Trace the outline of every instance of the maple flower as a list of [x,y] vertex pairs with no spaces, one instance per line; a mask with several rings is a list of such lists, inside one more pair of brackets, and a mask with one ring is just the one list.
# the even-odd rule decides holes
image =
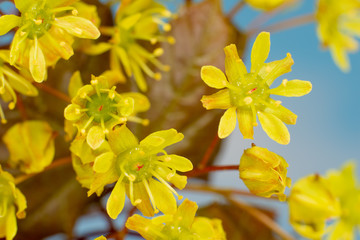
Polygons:
[[[36,88],[26,79],[21,75],[15,71],[8,65],[9,61],[9,51],[4,50],[0,50],[0,96],[5,102],[9,102],[8,107],[10,109],[14,109],[16,105],[17,101],[17,97],[15,91],[27,96],[37,96],[38,92]],[[0,106],[0,115],[1,123],[5,124],[7,121],[1,105]]]
[[16,217],[20,219],[26,216],[25,210],[27,206],[25,197],[15,185],[12,175],[2,170],[0,165],[0,238],[6,238],[6,240],[11,240],[15,237],[17,230],[17,226]]
[[240,177],[248,188],[252,193],[264,197],[270,197],[274,194],[278,196],[279,200],[283,201],[286,199],[286,195],[284,193],[286,186],[290,187],[291,183],[291,179],[286,177],[288,164],[284,158],[266,149],[257,146],[253,146],[253,147],[245,150],[240,160],[239,171]]
[[[0,35],[4,35],[13,28],[18,27],[12,42],[10,52],[10,63],[13,65],[17,63],[28,68],[36,82],[41,82],[45,80],[47,76],[46,67],[54,65],[60,57],[68,60],[73,54],[72,44],[73,42],[73,36],[81,38],[97,39],[100,35],[99,31],[93,23],[85,18],[77,17],[77,11],[73,6],[68,6],[76,0],[41,0],[37,1],[29,0],[15,0],[15,6],[20,12],[22,16],[8,15],[0,16]],[[71,11],[72,15],[66,15],[67,11]],[[56,14],[62,14],[58,18]]]
[[251,6],[251,7],[262,10],[268,11],[273,9],[285,3],[286,2],[291,2],[288,0],[245,0],[245,2]]
[[194,217],[198,208],[197,204],[187,199],[185,199],[174,214],[165,214],[165,215],[148,219],[136,214],[128,218],[125,225],[128,229],[136,231],[143,237],[148,240],[186,239],[196,240],[199,239],[210,239],[225,240],[226,238],[222,225],[221,220],[217,219],[211,219],[204,217]]
[[8,161],[9,165],[14,168],[19,167],[21,171],[29,174],[32,173],[40,172],[52,162],[55,155],[55,143],[54,141],[55,137],[54,132],[47,122],[33,120],[31,121],[27,121],[15,124],[6,132],[2,138],[8,149],[10,154],[10,157]]
[[103,42],[83,49],[87,54],[100,54],[110,50],[110,67],[113,75],[123,75],[122,66],[125,71],[125,74],[129,77],[133,76],[140,90],[147,91],[147,86],[144,74],[156,80],[161,80],[161,72],[155,72],[149,67],[149,63],[162,71],[169,71],[169,66],[163,64],[156,58],[163,54],[163,48],[157,48],[152,52],[141,46],[139,41],[148,42],[153,45],[159,42],[164,42],[175,43],[174,37],[163,36],[158,29],[160,25],[164,31],[171,31],[171,25],[162,19],[169,18],[173,15],[164,6],[152,0],[139,0],[135,1],[127,0],[122,1],[116,14],[115,27],[101,27],[101,31],[103,35],[112,36],[108,43]]
[[333,195],[326,179],[318,175],[310,175],[297,181],[292,188],[288,199],[290,219],[290,223],[298,233],[307,238],[314,239],[319,239],[329,230],[326,226],[326,221],[329,219],[338,217],[341,213],[340,203],[337,198]]
[[297,97],[302,96],[310,92],[312,88],[311,82],[299,80],[289,80],[284,79],[278,87],[270,89],[270,87],[276,78],[285,73],[290,72],[293,61],[289,52],[284,59],[267,63],[265,63],[270,50],[270,34],[267,32],[262,32],[257,37],[253,46],[251,54],[251,69],[248,73],[245,66],[239,57],[235,45],[231,44],[224,49],[226,57],[225,62],[226,77],[220,69],[213,66],[203,66],[201,70],[201,79],[209,86],[221,90],[213,95],[203,96],[201,100],[205,109],[227,109],[220,121],[218,132],[219,138],[226,138],[235,129],[236,123],[236,118],[238,118],[239,127],[241,132],[245,138],[253,139],[253,127],[257,125],[256,116],[257,116],[264,130],[270,138],[281,144],[288,144],[290,141],[290,135],[287,128],[284,123],[289,124],[295,124],[297,116],[289,110],[281,105],[281,101],[276,101],[269,97],[271,94],[289,97]]
[[113,82],[103,76],[95,77],[93,76],[90,84],[82,86],[77,92],[71,103],[64,109],[64,115],[66,119],[74,124],[82,135],[87,135],[87,143],[94,149],[100,146],[103,141],[105,141],[105,136],[115,125],[124,123],[128,121],[132,121],[148,125],[148,119],[141,119],[133,115],[139,112],[143,112],[149,109],[150,104],[146,96],[139,93],[132,92],[119,94],[115,90],[117,86],[113,86]]
[[360,190],[355,174],[355,162],[349,162],[343,166],[342,170],[330,170],[325,177],[328,183],[331,192],[339,199],[341,208],[341,213],[340,217],[337,222],[334,223],[334,228],[328,235],[329,240],[346,239],[355,239],[355,235],[354,230],[360,226]]
[[94,193],[101,194],[105,185],[116,182],[111,194],[107,202],[106,208],[108,213],[111,218],[116,219],[123,209],[125,200],[125,192],[132,204],[136,206],[145,216],[152,216],[160,211],[166,214],[173,214],[176,210],[176,201],[173,194],[175,194],[179,199],[183,198],[169,185],[168,181],[180,189],[185,188],[187,176],[180,176],[175,171],[186,172],[192,170],[192,164],[188,159],[174,154],[168,155],[164,148],[180,141],[183,139],[183,135],[174,129],[165,130],[152,133],[140,142],[137,139],[125,125],[113,128],[108,134],[107,141],[103,142],[100,147],[96,149],[92,149],[85,143],[85,139],[81,137],[77,137],[72,143],[70,149],[75,157],[75,163],[73,163],[75,170],[78,174],[78,179],[84,187],[89,188],[88,195],[90,196]]
[[347,52],[352,52],[357,51],[358,47],[355,37],[360,35],[360,30],[359,18],[360,10],[360,2],[357,0],[345,0],[341,1],[327,0],[319,0],[317,6],[316,18],[318,23],[317,32],[320,40],[324,47],[326,47],[330,50],[332,57],[336,64],[341,70],[346,72],[350,70],[350,66]]

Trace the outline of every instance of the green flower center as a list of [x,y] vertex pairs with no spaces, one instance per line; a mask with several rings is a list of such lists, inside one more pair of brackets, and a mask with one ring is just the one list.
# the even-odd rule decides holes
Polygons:
[[86,112],[89,117],[94,117],[94,121],[100,123],[102,118],[104,122],[105,122],[112,118],[112,115],[117,115],[117,111],[116,102],[112,99],[108,97],[108,94],[104,93],[100,93],[99,95],[95,94],[90,97],[92,101],[88,101],[85,107],[89,110]]
[[124,153],[119,155],[117,159],[117,168],[119,175],[124,174],[128,177],[123,178],[125,182],[133,181],[135,183],[140,182],[144,179],[148,179],[152,176],[151,171],[153,168],[152,162],[156,160],[156,155],[147,155],[140,147],[136,147]]
[[269,92],[269,87],[265,81],[258,75],[251,73],[249,73],[244,76],[247,80],[248,84],[236,86],[232,85],[229,86],[230,98],[231,102],[233,106],[240,107],[252,104],[260,104],[268,99],[270,95]]
[[39,38],[43,35],[50,29],[52,25],[51,24],[54,19],[54,15],[45,8],[41,6],[41,0],[40,3],[35,4],[35,5],[22,15],[22,21],[21,26],[21,27],[25,28],[21,31],[28,33],[28,38],[33,39],[36,37]]

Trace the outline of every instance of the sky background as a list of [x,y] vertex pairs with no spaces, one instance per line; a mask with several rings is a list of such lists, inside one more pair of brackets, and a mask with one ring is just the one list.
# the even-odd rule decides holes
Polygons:
[[[287,52],[291,53],[294,60],[292,71],[274,82],[274,86],[280,85],[282,78],[307,80],[312,82],[313,88],[311,93],[300,98],[281,98],[274,95],[274,99],[283,101],[283,105],[298,115],[297,125],[288,126],[291,136],[291,141],[289,145],[281,145],[270,139],[264,132],[260,126],[255,129],[255,141],[249,140],[244,140],[237,127],[235,131],[227,138],[221,152],[218,156],[217,165],[231,165],[238,164],[243,150],[250,147],[251,143],[255,142],[258,146],[266,148],[284,157],[290,165],[288,169],[288,177],[292,178],[293,183],[300,178],[309,174],[316,173],[325,174],[328,169],[338,168],[349,159],[360,160],[360,129],[359,125],[360,109],[360,64],[360,53],[350,54],[351,68],[350,73],[343,73],[334,63],[328,51],[321,48],[316,33],[316,25],[313,23],[271,34],[271,49],[268,61],[278,60],[284,58]],[[221,187],[247,189],[239,179],[237,172],[225,172],[211,174],[211,184]],[[269,23],[274,23],[309,13],[314,12],[316,3],[312,0],[303,0],[297,7],[282,13],[272,19]],[[106,228],[106,221],[99,215],[94,214],[83,217],[78,223],[76,232],[82,234],[90,230]],[[255,203],[278,210],[278,221],[286,230],[293,233],[288,223],[287,208],[286,204],[268,200],[260,201]],[[234,24],[243,29],[260,13],[246,6],[233,19]],[[203,194],[195,194],[184,192],[184,196],[198,202],[200,206],[214,201],[214,196]],[[246,66],[250,68],[250,51],[254,39],[250,39],[244,59]],[[224,11],[228,12],[238,1],[232,0],[224,0]],[[54,240],[63,239],[62,234],[48,239]],[[124,220],[119,218],[116,225],[121,226]],[[253,203],[254,199],[243,198]],[[220,197],[215,197],[216,201],[221,201]],[[356,172],[360,174],[359,167]],[[178,0],[177,3],[183,2]]]

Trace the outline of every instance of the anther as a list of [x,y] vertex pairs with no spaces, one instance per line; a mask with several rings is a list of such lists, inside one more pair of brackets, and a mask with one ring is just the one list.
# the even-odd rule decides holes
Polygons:
[[278,100],[279,101],[275,101],[275,105],[276,107],[280,106],[282,102]]
[[136,176],[132,174],[129,174],[128,177],[129,181],[134,182],[136,180]]
[[78,11],[75,9],[72,10],[72,15],[77,16],[78,15]]
[[33,21],[36,23],[34,24],[39,25],[43,23],[43,19],[38,19]]
[[176,41],[174,37],[170,36],[168,37],[167,38],[168,43],[173,44],[175,44]]
[[282,81],[282,84],[285,88],[286,86],[288,81],[289,80],[285,79]]
[[11,110],[13,110],[15,107],[15,102],[11,102],[8,104],[8,108]]
[[66,46],[66,42],[62,41],[61,40],[60,45],[61,47],[65,47]]
[[251,104],[253,101],[254,100],[250,97],[248,96],[243,99],[243,100],[247,106],[248,105]]
[[153,52],[154,56],[158,57],[159,56],[163,55],[164,51],[162,48],[156,48]]
[[158,81],[161,80],[162,77],[161,73],[155,73],[154,75],[154,79]]

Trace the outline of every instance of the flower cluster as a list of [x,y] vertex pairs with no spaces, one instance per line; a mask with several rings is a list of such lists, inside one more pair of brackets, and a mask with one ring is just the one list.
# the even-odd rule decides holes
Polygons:
[[251,71],[248,73],[244,64],[238,55],[236,46],[232,44],[224,48],[226,56],[225,63],[226,75],[219,69],[213,66],[204,66],[201,70],[201,78],[208,86],[222,90],[210,96],[204,96],[201,100],[205,109],[227,109],[220,121],[218,134],[220,138],[226,138],[234,129],[236,125],[236,118],[238,118],[239,127],[241,132],[245,138],[253,139],[253,127],[257,125],[256,117],[257,115],[264,130],[270,138],[281,144],[288,144],[290,141],[290,135],[287,128],[284,124],[295,124],[297,116],[289,110],[281,105],[281,101],[276,101],[269,97],[271,94],[289,97],[297,97],[302,96],[310,92],[312,88],[311,82],[299,80],[289,80],[284,79],[278,87],[270,89],[270,87],[276,78],[285,73],[290,72],[293,61],[289,52],[284,59],[267,63],[265,63],[270,50],[270,34],[266,32],[261,32],[256,39],[251,52]]
[[319,0],[317,8],[316,16],[318,24],[317,30],[318,36],[322,44],[329,49],[336,64],[342,71],[349,71],[350,67],[347,52],[352,52],[358,50],[358,44],[354,37],[359,36],[360,30],[359,20],[360,8],[360,3],[356,0],[345,0],[341,1],[327,0]]
[[146,239],[156,239],[160,240],[175,239],[193,239],[191,240],[210,239],[225,240],[226,236],[221,224],[221,220],[217,219],[211,219],[203,217],[194,217],[198,208],[196,203],[185,199],[174,214],[168,214],[150,219],[145,218],[138,215],[134,215],[129,218],[126,223],[126,227],[131,230],[137,231],[142,236]]
[[161,73],[153,71],[148,65],[150,63],[156,67],[163,71],[168,71],[169,67],[163,64],[156,58],[163,54],[163,48],[157,48],[152,52],[149,51],[140,44],[139,41],[149,42],[153,45],[159,42],[165,41],[171,43],[175,41],[173,37],[166,37],[160,34],[159,25],[161,25],[164,31],[170,31],[171,25],[162,19],[169,18],[173,15],[164,6],[152,0],[139,0],[135,1],[125,0],[121,2],[115,18],[115,26],[111,27],[101,27],[102,34],[112,37],[107,43],[103,42],[83,49],[86,53],[95,55],[110,51],[110,75],[123,75],[122,66],[125,71],[125,74],[129,77],[133,76],[140,90],[144,91],[148,90],[144,74],[156,80],[161,80]]
[[128,121],[138,122],[147,125],[149,120],[139,118],[134,115],[137,113],[147,111],[151,105],[148,100],[143,94],[130,92],[120,94],[115,91],[116,89],[115,83],[103,76],[97,77],[93,76],[90,84],[81,86],[83,87],[78,86],[76,93],[72,100],[72,103],[65,108],[64,113],[65,119],[69,121],[76,127],[80,134],[86,135],[88,144],[94,149],[98,148],[105,139],[105,135],[116,125],[125,123]]
[[74,7],[70,6],[75,0],[65,1],[67,0],[41,0],[37,1],[27,0],[15,0],[16,7],[20,12],[22,16],[10,15],[5,15],[0,17],[0,35],[4,35],[12,29],[18,27],[12,42],[10,52],[10,64],[13,65],[16,63],[29,69],[34,80],[38,82],[44,81],[47,77],[46,66],[54,66],[60,58],[69,59],[73,54],[72,44],[73,42],[73,36],[81,38],[96,39],[100,36],[100,32],[92,22],[84,18],[76,16],[78,12]]
[[0,165],[0,238],[6,237],[6,240],[11,240],[15,237],[17,230],[17,226],[16,217],[20,219],[25,217],[26,213],[25,212],[27,205],[25,197],[15,185],[12,175],[2,170]]
[[[301,179],[295,183],[289,198],[290,222],[298,233],[308,238],[315,239],[320,239],[323,235],[328,234],[328,239],[332,240],[339,239],[354,239],[354,229],[360,225],[360,210],[359,206],[360,200],[360,189],[355,176],[354,163],[347,163],[341,171],[333,170],[329,171],[326,176],[312,175]],[[334,219],[333,223],[329,223],[329,219]]]
[[82,183],[83,187],[89,188],[88,195],[95,193],[99,196],[106,185],[116,182],[115,186],[107,202],[107,211],[110,217],[116,219],[124,207],[125,193],[127,194],[132,204],[136,206],[145,216],[152,216],[160,210],[164,213],[173,214],[176,210],[176,201],[173,195],[174,194],[181,198],[177,193],[167,182],[171,183],[181,190],[186,186],[186,177],[178,175],[176,171],[186,172],[192,170],[192,164],[187,158],[172,154],[168,155],[164,148],[182,140],[184,136],[173,129],[160,131],[151,134],[139,142],[129,129],[124,125],[113,128],[108,134],[107,141],[103,142],[97,149],[93,150],[86,144],[84,138],[77,138],[72,142],[70,150],[73,152],[73,166],[78,175],[78,180]]

